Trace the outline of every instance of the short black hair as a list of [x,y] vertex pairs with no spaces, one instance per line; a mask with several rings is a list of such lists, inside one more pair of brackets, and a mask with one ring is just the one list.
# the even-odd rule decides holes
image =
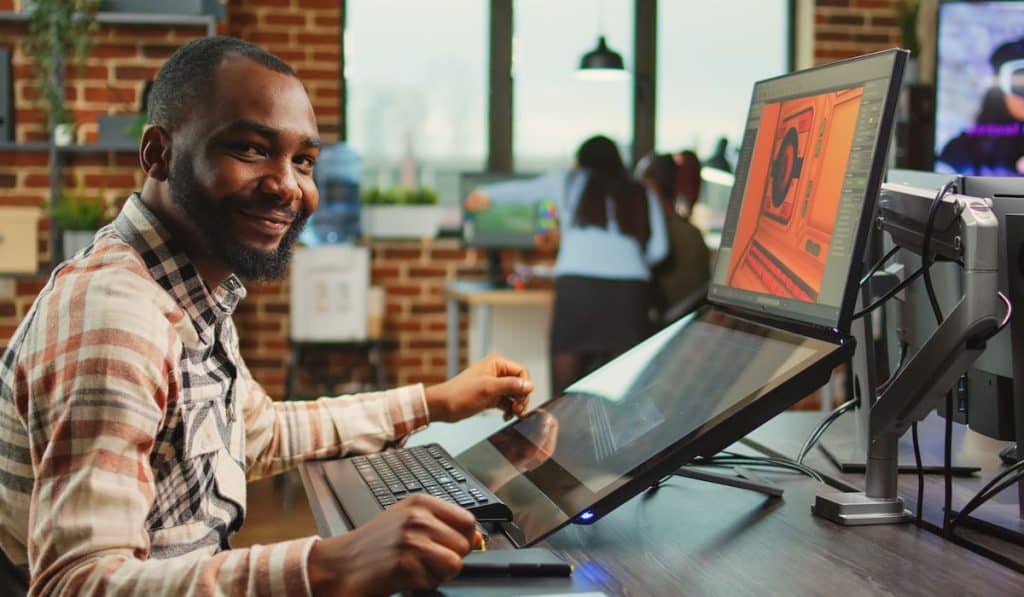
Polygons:
[[295,70],[281,59],[255,44],[232,37],[215,36],[203,38],[191,42],[177,49],[161,68],[154,81],[148,97],[147,115],[149,123],[173,130],[182,123],[186,115],[211,97],[210,91],[213,87],[215,69],[230,55],[239,55],[280,73],[297,77]]
[[1002,44],[994,49],[989,60],[993,70],[997,72],[1002,64],[1011,60],[1024,58],[1024,38],[1012,40]]

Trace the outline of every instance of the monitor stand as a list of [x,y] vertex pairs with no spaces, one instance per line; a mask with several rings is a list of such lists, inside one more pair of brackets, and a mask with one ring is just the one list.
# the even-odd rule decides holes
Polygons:
[[742,477],[760,477],[741,467],[732,467],[742,476],[730,476],[701,470],[691,465],[678,468],[673,474],[683,477],[762,493],[771,497],[782,497],[784,490],[780,487],[763,480],[758,480]]
[[[944,474],[945,468],[943,464],[943,434],[944,420],[933,413],[919,423],[921,428],[919,436],[922,460],[922,474]],[[838,442],[832,443],[824,438],[817,445],[830,462],[844,473],[861,474],[865,472],[865,450],[850,446],[848,442]],[[900,438],[899,444],[898,474],[912,474],[916,473],[911,437],[909,433]],[[954,456],[950,472],[955,476],[970,476],[982,470],[981,466],[967,462],[957,462],[958,458]],[[954,425],[954,443],[963,432],[962,425]]]

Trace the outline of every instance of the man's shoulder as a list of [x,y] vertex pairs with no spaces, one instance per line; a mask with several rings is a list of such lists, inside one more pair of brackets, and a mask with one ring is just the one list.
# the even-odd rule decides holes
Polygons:
[[80,254],[61,265],[37,301],[41,309],[51,309],[51,316],[55,313],[73,318],[78,316],[94,318],[92,324],[123,322],[137,326],[141,321],[150,320],[148,328],[154,323],[179,318],[180,310],[174,300],[154,279],[140,254],[108,228],[100,232],[90,250]]

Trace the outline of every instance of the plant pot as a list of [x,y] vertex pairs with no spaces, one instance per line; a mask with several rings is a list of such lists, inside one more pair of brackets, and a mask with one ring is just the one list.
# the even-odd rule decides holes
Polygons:
[[91,243],[96,233],[96,230],[66,230],[62,232],[63,256],[64,260],[69,259]]
[[436,237],[440,229],[442,210],[439,205],[364,205],[362,209],[362,228],[365,235],[374,238],[432,238]]
[[53,144],[59,146],[68,146],[74,144],[75,132],[74,125],[72,124],[63,123],[55,125],[53,132]]

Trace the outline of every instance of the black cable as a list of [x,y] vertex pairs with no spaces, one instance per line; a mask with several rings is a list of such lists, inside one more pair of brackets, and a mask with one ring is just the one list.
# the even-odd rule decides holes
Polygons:
[[863,309],[854,313],[851,319],[857,319],[869,313],[883,304],[905,288],[918,277],[924,273],[923,269],[919,268],[912,274],[902,281],[892,289]]
[[959,522],[961,516],[966,517],[965,512],[969,512],[974,510],[999,492],[992,489],[1009,476],[1015,473],[1020,474],[1024,471],[1024,460],[1021,460],[996,475],[964,505],[961,511],[951,522],[951,527],[955,527]]
[[898,374],[901,370],[905,363],[909,347],[908,342],[902,342],[900,346],[900,353],[897,364],[893,371],[887,379],[879,384],[876,390],[876,395],[881,395],[896,378]]
[[897,245],[891,249],[877,262],[872,266],[866,275],[862,277],[859,283],[859,286],[863,287],[880,268],[899,251],[901,247]]
[[858,402],[858,398],[854,398],[842,404],[833,410],[818,426],[808,437],[798,454],[795,463],[802,464],[805,458],[810,451],[817,443],[828,428],[841,416],[855,407]]
[[772,468],[784,468],[796,471],[812,478],[817,481],[824,483],[824,480],[818,472],[807,466],[788,459],[753,456],[747,456],[731,454],[717,455],[709,458],[703,457],[693,460],[692,465],[734,465],[757,466]]
[[1024,471],[1018,471],[1017,474],[1010,476],[994,487],[986,494],[978,500],[978,496],[962,509],[952,524],[955,526],[955,522],[962,517],[967,518],[972,512],[1003,491],[1024,479]]
[[[937,324],[941,325],[943,318],[942,312],[935,293],[930,274],[930,268],[934,261],[931,254],[930,245],[937,213],[942,204],[943,197],[954,188],[954,181],[950,181],[942,186],[936,194],[929,209],[927,220],[923,233],[921,255],[925,289]],[[953,401],[952,390],[946,392],[946,408],[944,459],[944,497],[943,530],[944,536],[949,536],[951,519],[952,497],[951,451],[952,435]]]
[[916,507],[916,522],[919,526],[922,522],[923,510],[924,484],[924,478],[918,431],[918,422],[912,423],[912,440],[915,459],[915,464],[918,484],[917,488]]

